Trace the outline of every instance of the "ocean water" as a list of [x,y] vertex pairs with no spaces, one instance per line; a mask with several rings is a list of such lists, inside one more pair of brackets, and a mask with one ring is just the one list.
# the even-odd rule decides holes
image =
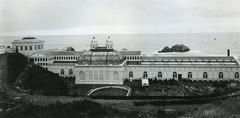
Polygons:
[[[180,53],[180,55],[227,55],[227,49],[231,49],[231,55],[236,57],[240,57],[240,33],[190,33],[192,34],[184,33],[173,34],[171,33],[161,33],[157,34],[113,34],[107,35],[109,34],[85,35],[70,35],[38,36],[34,36],[37,38],[45,41],[45,49],[63,49],[66,47],[70,46],[78,50],[88,50],[90,46],[90,41],[94,35],[100,46],[104,46],[106,40],[109,35],[114,44],[114,48],[118,50],[125,48],[129,50],[141,50],[143,54],[155,54],[166,46],[172,47],[175,44],[183,44],[189,47],[191,51],[187,53]],[[5,36],[0,38],[0,45],[11,45],[12,40],[20,39],[24,36]],[[166,53],[162,55],[167,55]]]

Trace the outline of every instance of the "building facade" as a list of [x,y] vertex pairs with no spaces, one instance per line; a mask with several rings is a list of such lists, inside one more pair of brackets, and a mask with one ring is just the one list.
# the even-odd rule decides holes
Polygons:
[[15,51],[16,51],[23,54],[23,55],[28,56],[36,52],[41,51],[44,49],[44,41],[42,40],[37,39],[34,37],[25,37],[20,40],[14,40],[12,43],[12,45]]
[[150,78],[161,79],[180,79],[203,80],[211,80],[215,81],[222,80],[239,80],[239,69],[240,67],[237,61],[232,57],[230,55],[226,56],[162,56],[156,54],[154,55],[142,55],[140,51],[135,51],[121,50],[123,51],[114,50],[113,43],[109,37],[107,37],[106,42],[104,46],[99,46],[95,36],[93,37],[90,43],[90,49],[87,51],[42,51],[36,52],[29,56],[29,58],[33,63],[37,64],[46,68],[50,71],[57,73],[61,76],[66,77],[75,77],[75,84],[123,84],[124,79],[146,79]]

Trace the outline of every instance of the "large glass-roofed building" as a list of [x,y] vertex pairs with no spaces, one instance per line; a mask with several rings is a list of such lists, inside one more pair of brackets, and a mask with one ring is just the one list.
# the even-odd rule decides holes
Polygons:
[[83,65],[87,64],[90,65],[118,65],[122,63],[124,61],[123,54],[113,49],[108,49],[105,47],[98,47],[94,49],[91,49],[82,54],[78,60],[78,64]]
[[[216,81],[223,80],[240,80],[239,76],[240,72],[240,67],[238,63],[235,58],[229,55],[227,56],[175,56],[157,55],[159,54],[151,55],[142,55],[140,51],[130,51],[126,50],[118,51],[113,48],[113,43],[108,36],[106,41],[105,46],[99,46],[97,41],[95,37],[93,37],[90,43],[90,49],[87,51],[76,51],[72,50],[68,51],[57,51],[45,52],[48,50],[43,51],[39,51],[29,56],[30,60],[31,60],[53,72],[65,77],[75,77],[75,84],[123,84],[124,79],[146,79],[150,78],[161,79],[180,79],[184,78],[194,80],[205,80],[207,81],[212,80]],[[21,41],[21,45],[16,41],[13,43],[15,47],[21,50],[21,46],[28,46],[27,48],[31,49],[32,42],[36,39],[24,39]],[[31,41],[31,46],[29,42],[23,43],[25,41]],[[39,41],[35,44],[38,45]]]

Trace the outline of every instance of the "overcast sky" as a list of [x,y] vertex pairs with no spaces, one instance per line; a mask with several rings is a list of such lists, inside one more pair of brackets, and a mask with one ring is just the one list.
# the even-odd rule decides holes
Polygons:
[[0,33],[3,35],[17,35],[21,34],[26,35],[47,35],[77,34],[94,34],[133,33],[187,33],[210,32],[240,32],[240,0],[0,0]]

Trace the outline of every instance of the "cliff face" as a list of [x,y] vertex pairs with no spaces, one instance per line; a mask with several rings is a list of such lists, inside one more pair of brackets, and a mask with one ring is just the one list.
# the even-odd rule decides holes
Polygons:
[[157,51],[160,53],[173,52],[187,52],[191,50],[186,46],[182,44],[177,44],[175,45],[170,48],[168,46],[164,47],[161,51]]

